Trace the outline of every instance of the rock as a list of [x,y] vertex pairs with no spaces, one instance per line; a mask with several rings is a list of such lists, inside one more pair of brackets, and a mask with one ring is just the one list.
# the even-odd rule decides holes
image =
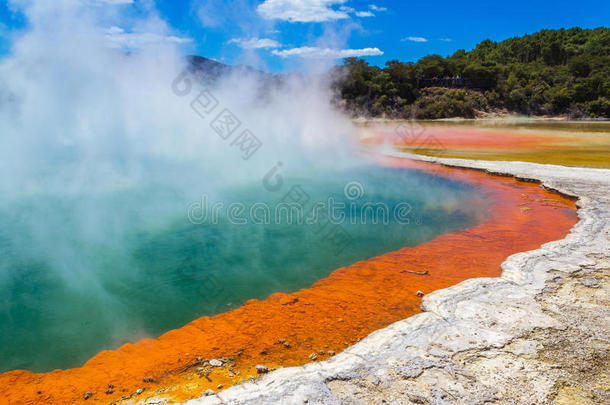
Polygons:
[[223,388],[223,386],[224,385],[220,384],[217,386],[217,390],[218,388],[219,390]]
[[416,357],[411,359],[405,365],[397,367],[396,370],[397,374],[406,379],[417,378],[422,374],[424,370],[437,365],[436,363],[424,359],[420,357]]
[[110,394],[114,393],[114,392],[113,388],[110,388],[110,387],[104,392],[109,395]]
[[320,350],[319,353],[320,355],[324,355],[325,353],[325,351],[324,350]]
[[423,297],[424,295],[425,294],[421,291],[419,289],[416,293],[417,296],[419,297]]
[[261,365],[256,365],[255,367],[257,371],[258,374],[264,374],[269,372],[269,370],[267,366]]
[[332,350],[329,350],[328,353],[329,356],[334,356],[335,354],[336,353]]
[[287,295],[283,297],[279,301],[281,305],[289,305],[298,302],[298,297],[289,295]]
[[599,284],[596,279],[588,278],[582,281],[582,283],[585,287],[592,288],[599,288]]
[[261,350],[260,353],[261,355],[265,355],[268,354],[267,350],[265,349]]
[[154,381],[153,377],[144,377],[143,380],[143,382],[148,383],[153,383]]
[[144,390],[143,388],[138,388],[140,389],[137,389],[135,393],[137,394],[135,395],[140,395]]
[[429,402],[425,397],[418,395],[408,395],[409,401],[416,404],[428,404]]
[[285,348],[290,348],[291,346],[288,342],[284,342],[283,344]]
[[211,359],[209,362],[210,365],[214,367],[219,367],[223,365],[223,362],[221,360],[217,359]]
[[215,394],[215,392],[211,389],[207,389],[204,393],[205,396],[210,396]]
[[84,401],[85,400],[87,400],[92,397],[93,394],[91,392],[87,392],[83,394]]
[[281,338],[277,340],[279,341],[278,342],[282,344],[283,344],[287,341],[285,339]]
[[312,360],[315,361],[317,359],[317,355],[314,353],[313,353],[308,357]]

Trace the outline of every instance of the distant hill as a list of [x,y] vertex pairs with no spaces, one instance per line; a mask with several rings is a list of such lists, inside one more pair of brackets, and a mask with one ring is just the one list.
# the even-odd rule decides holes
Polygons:
[[610,28],[592,29],[575,28],[543,31],[498,42],[485,39],[471,51],[459,50],[450,56],[431,55],[420,59],[417,63],[389,61],[384,68],[369,65],[363,59],[349,58],[332,72],[334,85],[338,95],[336,102],[353,115],[423,118],[472,117],[481,113],[508,112],[536,115],[568,115],[574,118],[610,118]]
[[276,75],[258,70],[252,67],[244,65],[238,65],[236,66],[224,64],[215,60],[199,56],[189,55],[186,59],[192,72],[200,77],[204,80],[209,80],[214,81],[220,78],[236,74],[252,76],[256,80],[263,86],[274,84],[278,84],[282,79],[283,75]]

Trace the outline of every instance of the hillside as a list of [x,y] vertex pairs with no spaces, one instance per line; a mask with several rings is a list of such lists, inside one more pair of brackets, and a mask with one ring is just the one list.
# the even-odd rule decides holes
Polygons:
[[414,63],[409,62],[389,61],[384,68],[372,66],[362,59],[349,58],[332,72],[334,86],[337,92],[337,103],[353,115],[430,119],[436,118],[463,117],[469,118],[489,112],[512,112],[531,115],[567,115],[573,118],[610,118],[610,29],[601,27],[594,29],[575,28],[555,30],[545,30],[532,34],[496,42],[486,39],[470,51],[458,50],[452,56],[429,55]]

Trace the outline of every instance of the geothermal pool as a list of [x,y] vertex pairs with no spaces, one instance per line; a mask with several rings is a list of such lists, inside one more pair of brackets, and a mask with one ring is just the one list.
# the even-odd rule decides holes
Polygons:
[[[411,201],[414,213],[422,213],[421,227],[430,227],[438,233],[452,224],[459,228],[458,223],[434,221],[439,215],[474,220],[475,224],[465,229],[446,232],[411,248],[407,243],[417,244],[417,228],[403,225],[395,241],[401,248],[330,271],[315,270],[328,275],[310,286],[291,293],[274,293],[262,300],[250,299],[238,308],[212,316],[203,316],[153,339],[145,338],[117,349],[99,352],[81,367],[40,374],[17,370],[0,374],[0,386],[5,387],[4,396],[11,403],[31,402],[62,403],[84,402],[84,393],[91,393],[93,400],[114,401],[124,398],[146,399],[160,396],[182,401],[201,395],[208,389],[226,388],[258,375],[255,365],[264,364],[270,369],[300,365],[329,358],[373,331],[420,312],[421,297],[417,292],[429,293],[473,277],[494,277],[500,275],[500,264],[511,254],[537,248],[543,243],[564,237],[577,220],[574,201],[542,189],[539,185],[476,171],[450,168],[402,159],[380,159],[378,168],[362,170],[356,178],[354,169],[346,176],[335,173],[324,178],[334,180],[312,182],[322,190],[329,187],[338,199],[343,194],[344,180],[361,182],[364,193],[361,199],[384,196],[384,202]],[[292,261],[312,261],[311,256],[337,256],[336,252],[322,245],[302,247],[304,254]],[[277,282],[268,291],[278,291],[279,281],[289,275],[279,264],[270,279]],[[151,293],[137,302],[144,308],[163,298],[163,289],[159,286],[160,298]],[[389,246],[382,246],[373,239],[384,237],[384,231],[363,239],[385,252]],[[222,367],[213,367],[207,362],[211,359],[224,359]],[[267,287],[248,283],[252,291],[261,293]],[[201,314],[186,304],[182,304],[193,317]],[[395,200],[391,192],[394,184],[401,196]],[[353,251],[350,257],[364,256],[364,252]],[[139,279],[136,285],[143,288],[146,279]],[[114,276],[119,279],[126,276],[115,271]],[[375,187],[383,180],[384,189]],[[233,190],[231,196],[244,194]],[[309,240],[303,236],[291,240]],[[247,292],[242,299],[255,295]],[[478,218],[477,210],[486,214]],[[437,193],[444,189],[450,194]],[[297,231],[284,230],[290,235]],[[212,306],[212,311],[223,310]],[[223,267],[221,275],[228,271]]]
[[[375,165],[328,173],[315,179],[306,176],[286,178],[284,191],[277,193],[269,191],[260,182],[214,188],[214,192],[200,191],[187,195],[178,188],[153,183],[76,193],[30,192],[0,200],[0,357],[0,371],[23,369],[38,372],[79,366],[99,352],[147,337],[155,337],[203,316],[211,316],[239,306],[250,299],[263,299],[276,292],[290,293],[309,286],[328,275],[335,269],[406,247],[413,247],[433,239],[439,235],[473,226],[485,217],[488,204],[486,194],[472,185],[408,168],[386,168]],[[282,215],[277,221],[273,214],[278,204],[294,198],[297,191],[304,209],[306,223]],[[345,216],[335,218],[331,224],[321,211],[317,219],[313,218],[313,202],[329,203],[329,197]],[[260,224],[248,215],[253,204],[266,204],[272,214],[268,224]],[[233,203],[242,204],[247,212],[238,220],[228,214],[226,208]],[[381,204],[389,210],[385,223],[382,210],[376,214],[366,208],[369,203]],[[217,217],[211,216],[213,203],[223,203],[224,209],[216,209]],[[342,232],[343,239],[337,239],[331,228]]]

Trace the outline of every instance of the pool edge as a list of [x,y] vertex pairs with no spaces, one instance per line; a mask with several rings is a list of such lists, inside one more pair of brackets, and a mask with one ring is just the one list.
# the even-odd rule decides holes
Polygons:
[[[569,327],[546,313],[536,299],[558,270],[568,275],[585,269],[603,270],[610,257],[608,247],[610,208],[610,169],[588,169],[529,163],[438,158],[396,152],[387,155],[457,167],[475,169],[525,180],[539,182],[542,187],[576,199],[578,221],[565,238],[544,244],[538,249],[511,255],[502,264],[501,277],[471,279],[427,295],[422,302],[424,312],[394,323],[372,333],[361,341],[327,361],[278,370],[256,381],[232,387],[218,394],[193,400],[187,403],[273,403],[287,400],[293,402],[334,403],[342,400],[343,388],[369,381],[372,385],[385,387],[376,391],[390,397],[395,394],[391,386],[407,381],[423,387],[416,396],[434,398],[445,385],[451,400],[470,400],[496,394],[484,391],[488,386],[475,377],[460,377],[453,360],[455,354],[469,351],[489,354],[534,331]],[[426,389],[425,374],[432,374],[432,370],[444,370],[445,379],[437,380],[436,394],[431,388]],[[460,380],[471,378],[476,389],[450,389]],[[507,370],[506,376],[515,374]],[[550,392],[550,388],[538,395]],[[447,367],[454,371],[446,373]]]

